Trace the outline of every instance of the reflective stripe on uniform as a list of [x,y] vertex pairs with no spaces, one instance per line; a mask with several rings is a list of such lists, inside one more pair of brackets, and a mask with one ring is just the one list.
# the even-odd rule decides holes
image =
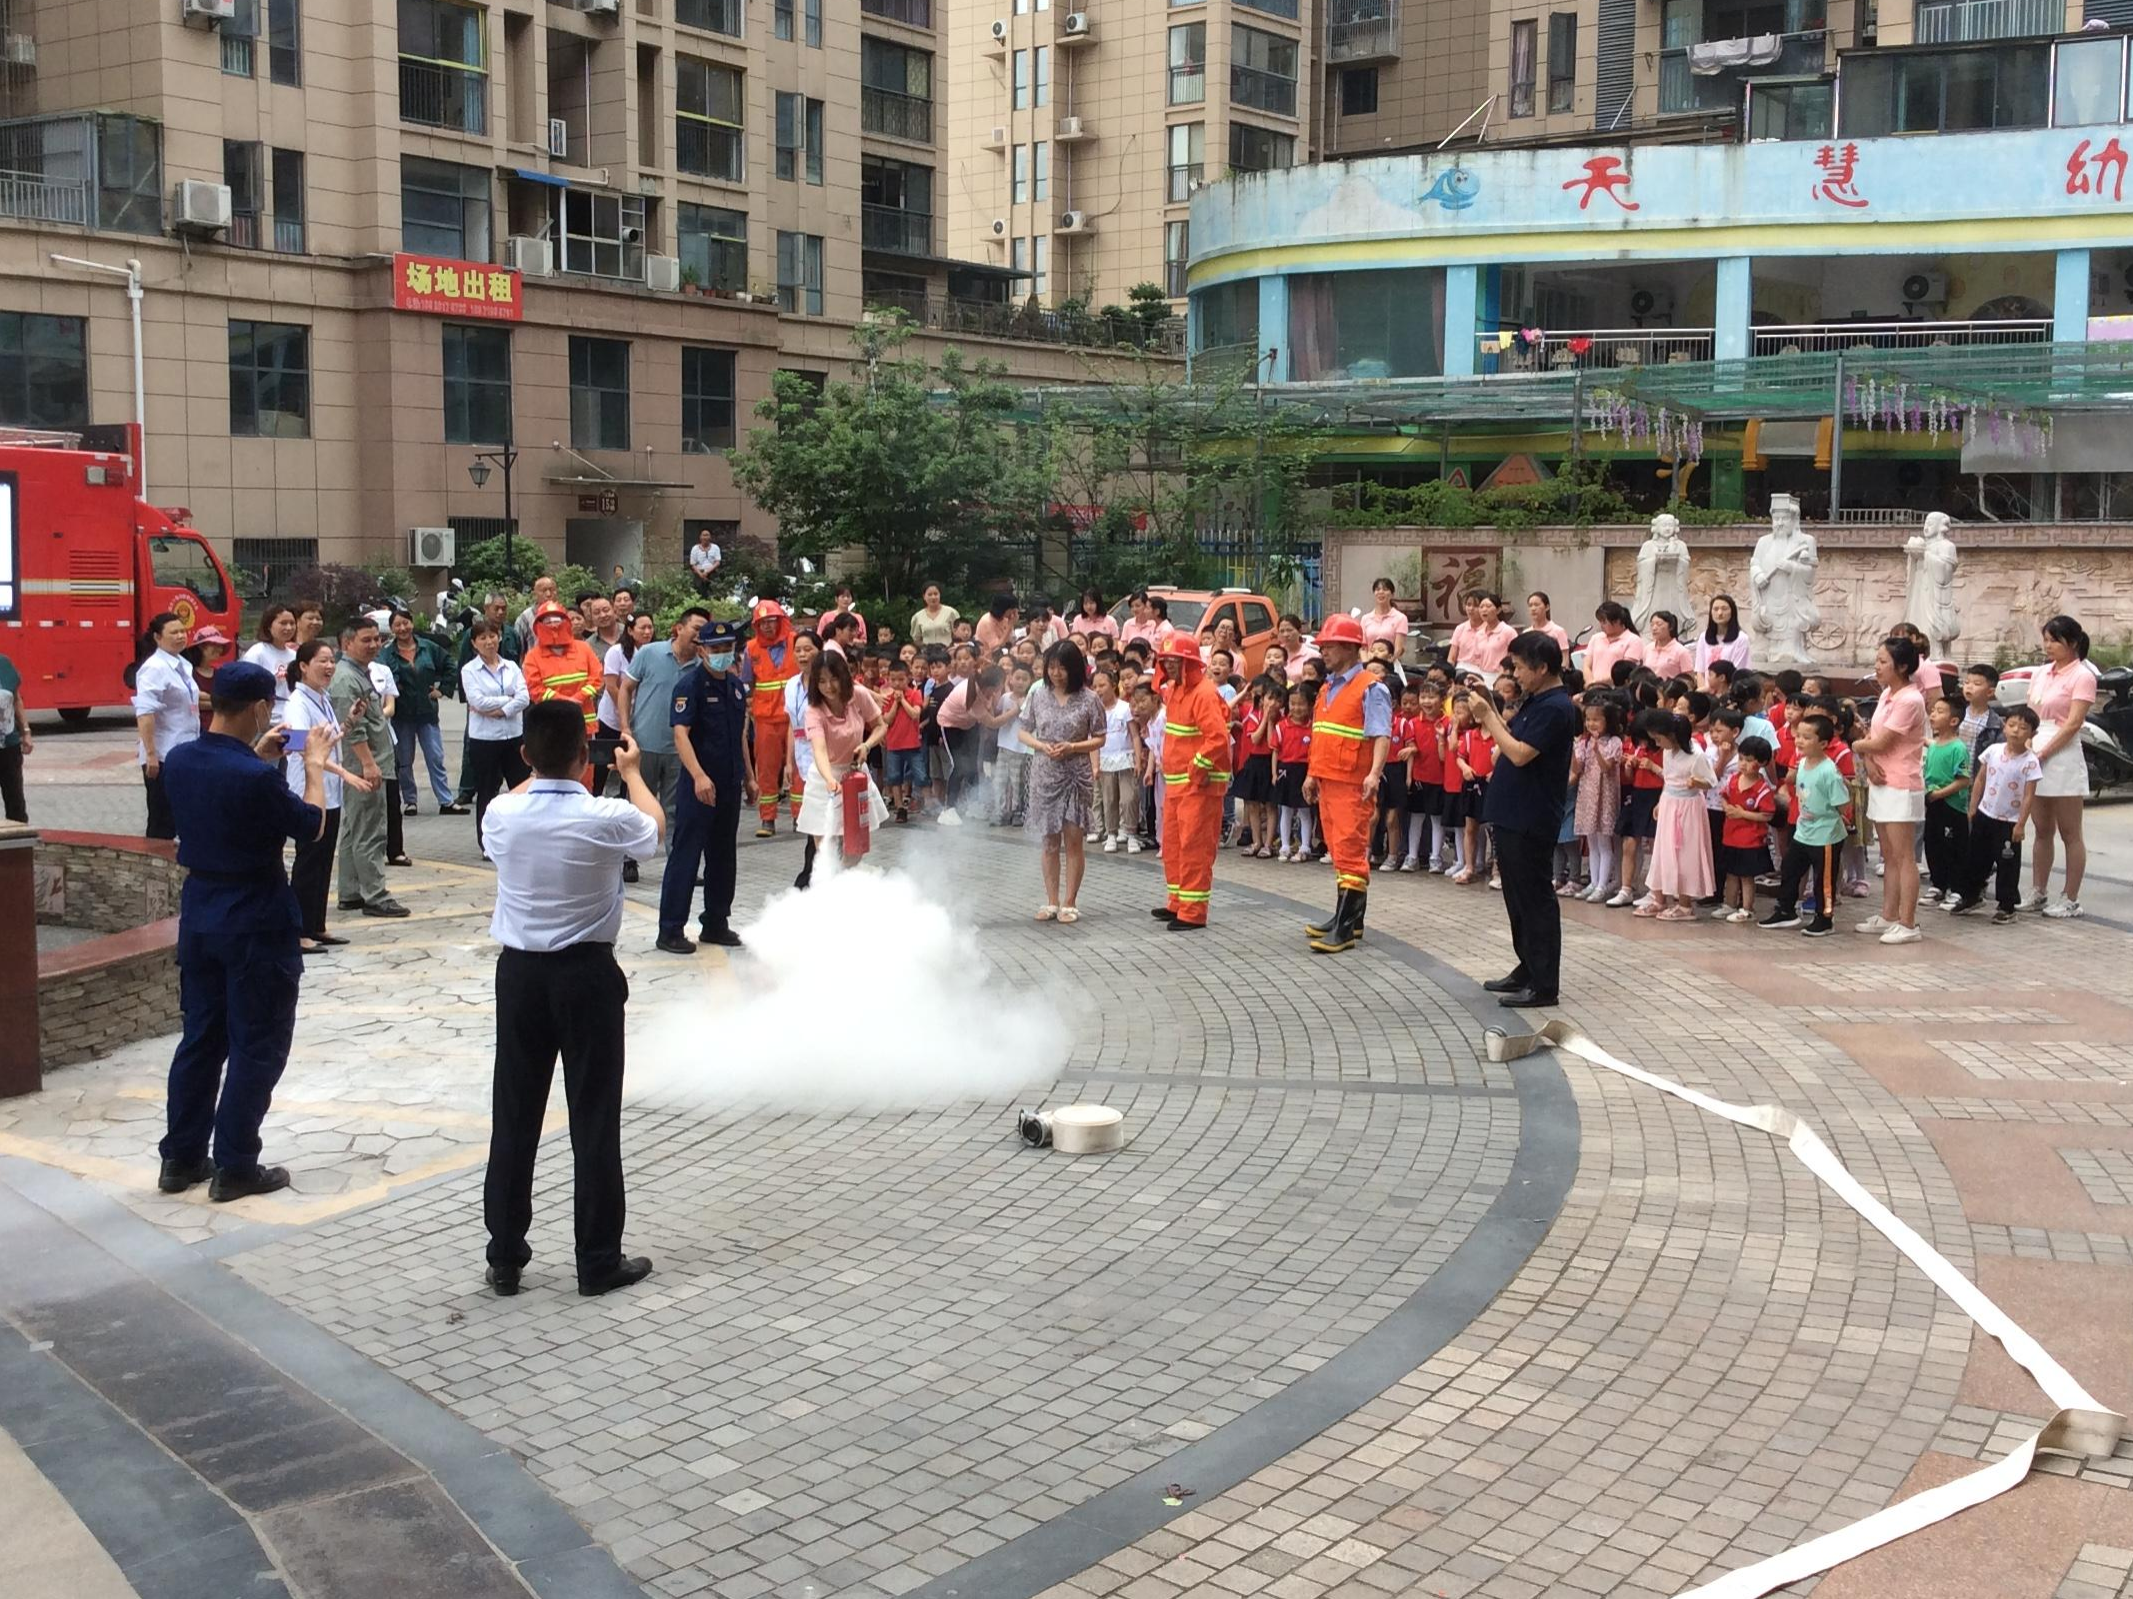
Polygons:
[[1211,898],[1211,892],[1207,891],[1196,892],[1179,889],[1173,891],[1177,899],[1190,903],[1199,903],[1208,902]]
[[1370,736],[1361,728],[1316,719],[1311,725],[1312,734],[1328,734],[1337,737],[1361,741]]
[[1165,734],[1184,737],[1196,736],[1201,730],[1197,726],[1191,725],[1178,724],[1166,721],[1164,725]]

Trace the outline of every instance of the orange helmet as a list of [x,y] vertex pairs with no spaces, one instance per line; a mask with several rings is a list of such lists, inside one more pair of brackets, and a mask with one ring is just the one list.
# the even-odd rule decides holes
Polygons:
[[1172,633],[1163,643],[1159,652],[1159,658],[1188,662],[1195,665],[1204,664],[1196,644],[1181,631]]
[[533,619],[535,629],[559,623],[568,628],[572,614],[557,601],[547,601],[536,608]]
[[1336,614],[1323,622],[1316,635],[1315,641],[1322,646],[1328,643],[1338,643],[1351,644],[1360,648],[1365,642],[1360,623],[1355,617],[1347,614]]

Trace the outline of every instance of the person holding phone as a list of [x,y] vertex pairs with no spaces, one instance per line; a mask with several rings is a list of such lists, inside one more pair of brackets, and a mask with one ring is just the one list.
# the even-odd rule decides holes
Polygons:
[[348,943],[327,931],[328,894],[341,822],[344,788],[351,785],[360,794],[373,794],[379,784],[342,764],[340,743],[343,732],[331,704],[330,689],[336,667],[335,650],[325,639],[314,639],[294,649],[285,676],[289,694],[284,707],[285,776],[292,793],[302,796],[307,778],[309,747],[313,740],[325,746],[323,794],[325,825],[316,839],[298,839],[291,878],[300,914],[300,949],[308,955]]

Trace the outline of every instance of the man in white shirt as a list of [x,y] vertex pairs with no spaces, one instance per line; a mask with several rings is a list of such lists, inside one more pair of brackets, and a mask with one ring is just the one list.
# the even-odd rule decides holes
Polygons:
[[151,619],[147,633],[155,651],[140,663],[135,673],[133,700],[146,799],[146,838],[169,840],[177,837],[174,817],[164,790],[161,772],[163,759],[178,745],[200,737],[200,693],[191,666],[179,652],[187,645],[187,625],[175,613],[163,612]]
[[695,544],[688,551],[688,563],[698,594],[705,596],[709,595],[712,579],[722,561],[722,550],[713,540],[710,528],[700,528]]
[[558,601],[558,587],[554,577],[543,575],[534,579],[531,589],[531,601],[515,620],[514,627],[517,635],[521,660],[534,644],[533,617],[542,605]]
[[497,870],[497,897],[490,932],[500,945],[496,983],[497,1037],[491,1144],[483,1204],[489,1240],[486,1279],[499,1296],[515,1295],[528,1260],[534,1166],[557,1055],[563,1062],[575,1172],[576,1267],[579,1293],[591,1297],[640,1281],[651,1272],[650,1259],[621,1254],[624,1201],[619,1125],[624,1069],[624,1024],[628,984],[612,952],[623,914],[622,863],[655,854],[665,825],[660,803],[643,782],[636,743],[626,735],[615,759],[628,799],[595,799],[583,786],[589,751],[580,707],[548,700],[525,710],[523,754],[534,774],[524,786],[489,806],[484,841]]

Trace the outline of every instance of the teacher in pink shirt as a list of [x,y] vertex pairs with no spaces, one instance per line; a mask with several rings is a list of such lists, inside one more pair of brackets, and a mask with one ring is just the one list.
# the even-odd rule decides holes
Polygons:
[[1612,669],[1617,662],[1643,663],[1645,642],[1635,631],[1631,614],[1619,601],[1601,602],[1594,614],[1600,630],[1587,638],[1584,672],[1587,685],[1606,687],[1612,683]]
[[1712,662],[1724,659],[1736,669],[1736,674],[1748,670],[1751,641],[1739,624],[1737,604],[1729,594],[1716,594],[1710,601],[1705,625],[1694,645],[1694,669],[1699,679],[1707,679]]
[[1159,650],[1162,642],[1173,630],[1167,618],[1167,601],[1153,598],[1144,590],[1135,590],[1129,598],[1131,618],[1120,631],[1119,640],[1122,647],[1137,640],[1146,642],[1152,652]]
[[1867,735],[1851,746],[1869,778],[1867,819],[1875,825],[1883,868],[1883,913],[1858,924],[1856,931],[1879,934],[1883,945],[1919,943],[1923,937],[1916,924],[1919,883],[1916,838],[1927,813],[1922,769],[1927,723],[1925,698],[1914,682],[1920,663],[1918,649],[1907,637],[1891,636],[1878,648],[1875,674],[1882,687]]
[[[2097,676],[2088,661],[2090,638],[2074,618],[2059,614],[2042,625],[2042,645],[2050,665],[2031,675],[2027,701],[2041,721],[2033,745],[2044,769],[2034,796],[2035,842],[2032,859],[2033,892],[2022,907],[2058,919],[2080,916],[2079,896],[2087,858],[2083,833],[2083,804],[2089,789],[2080,733],[2097,695]],[[2048,903],[2047,888],[2057,846],[2065,848],[2063,895],[2059,901]]]
[[1118,641],[1120,631],[1118,622],[1109,614],[1099,591],[1092,588],[1082,591],[1079,601],[1079,612],[1070,624],[1070,635],[1081,642],[1099,634]]
[[1547,593],[1535,590],[1526,597],[1526,605],[1529,619],[1526,631],[1543,633],[1556,641],[1565,666],[1569,663],[1571,646],[1566,630],[1552,619],[1552,601]]
[[1389,578],[1381,577],[1372,584],[1373,609],[1361,617],[1360,622],[1366,646],[1381,641],[1390,643],[1396,661],[1404,658],[1411,625],[1406,614],[1394,605],[1395,586]]
[[1672,611],[1659,610],[1652,613],[1647,623],[1649,634],[1644,646],[1644,664],[1664,679],[1690,676],[1695,670],[1694,652],[1678,639],[1678,619]]
[[1469,620],[1453,630],[1449,647],[1449,663],[1455,675],[1474,672],[1492,678],[1500,671],[1511,642],[1517,637],[1517,630],[1500,619],[1501,600],[1491,593],[1478,592],[1465,597]]

